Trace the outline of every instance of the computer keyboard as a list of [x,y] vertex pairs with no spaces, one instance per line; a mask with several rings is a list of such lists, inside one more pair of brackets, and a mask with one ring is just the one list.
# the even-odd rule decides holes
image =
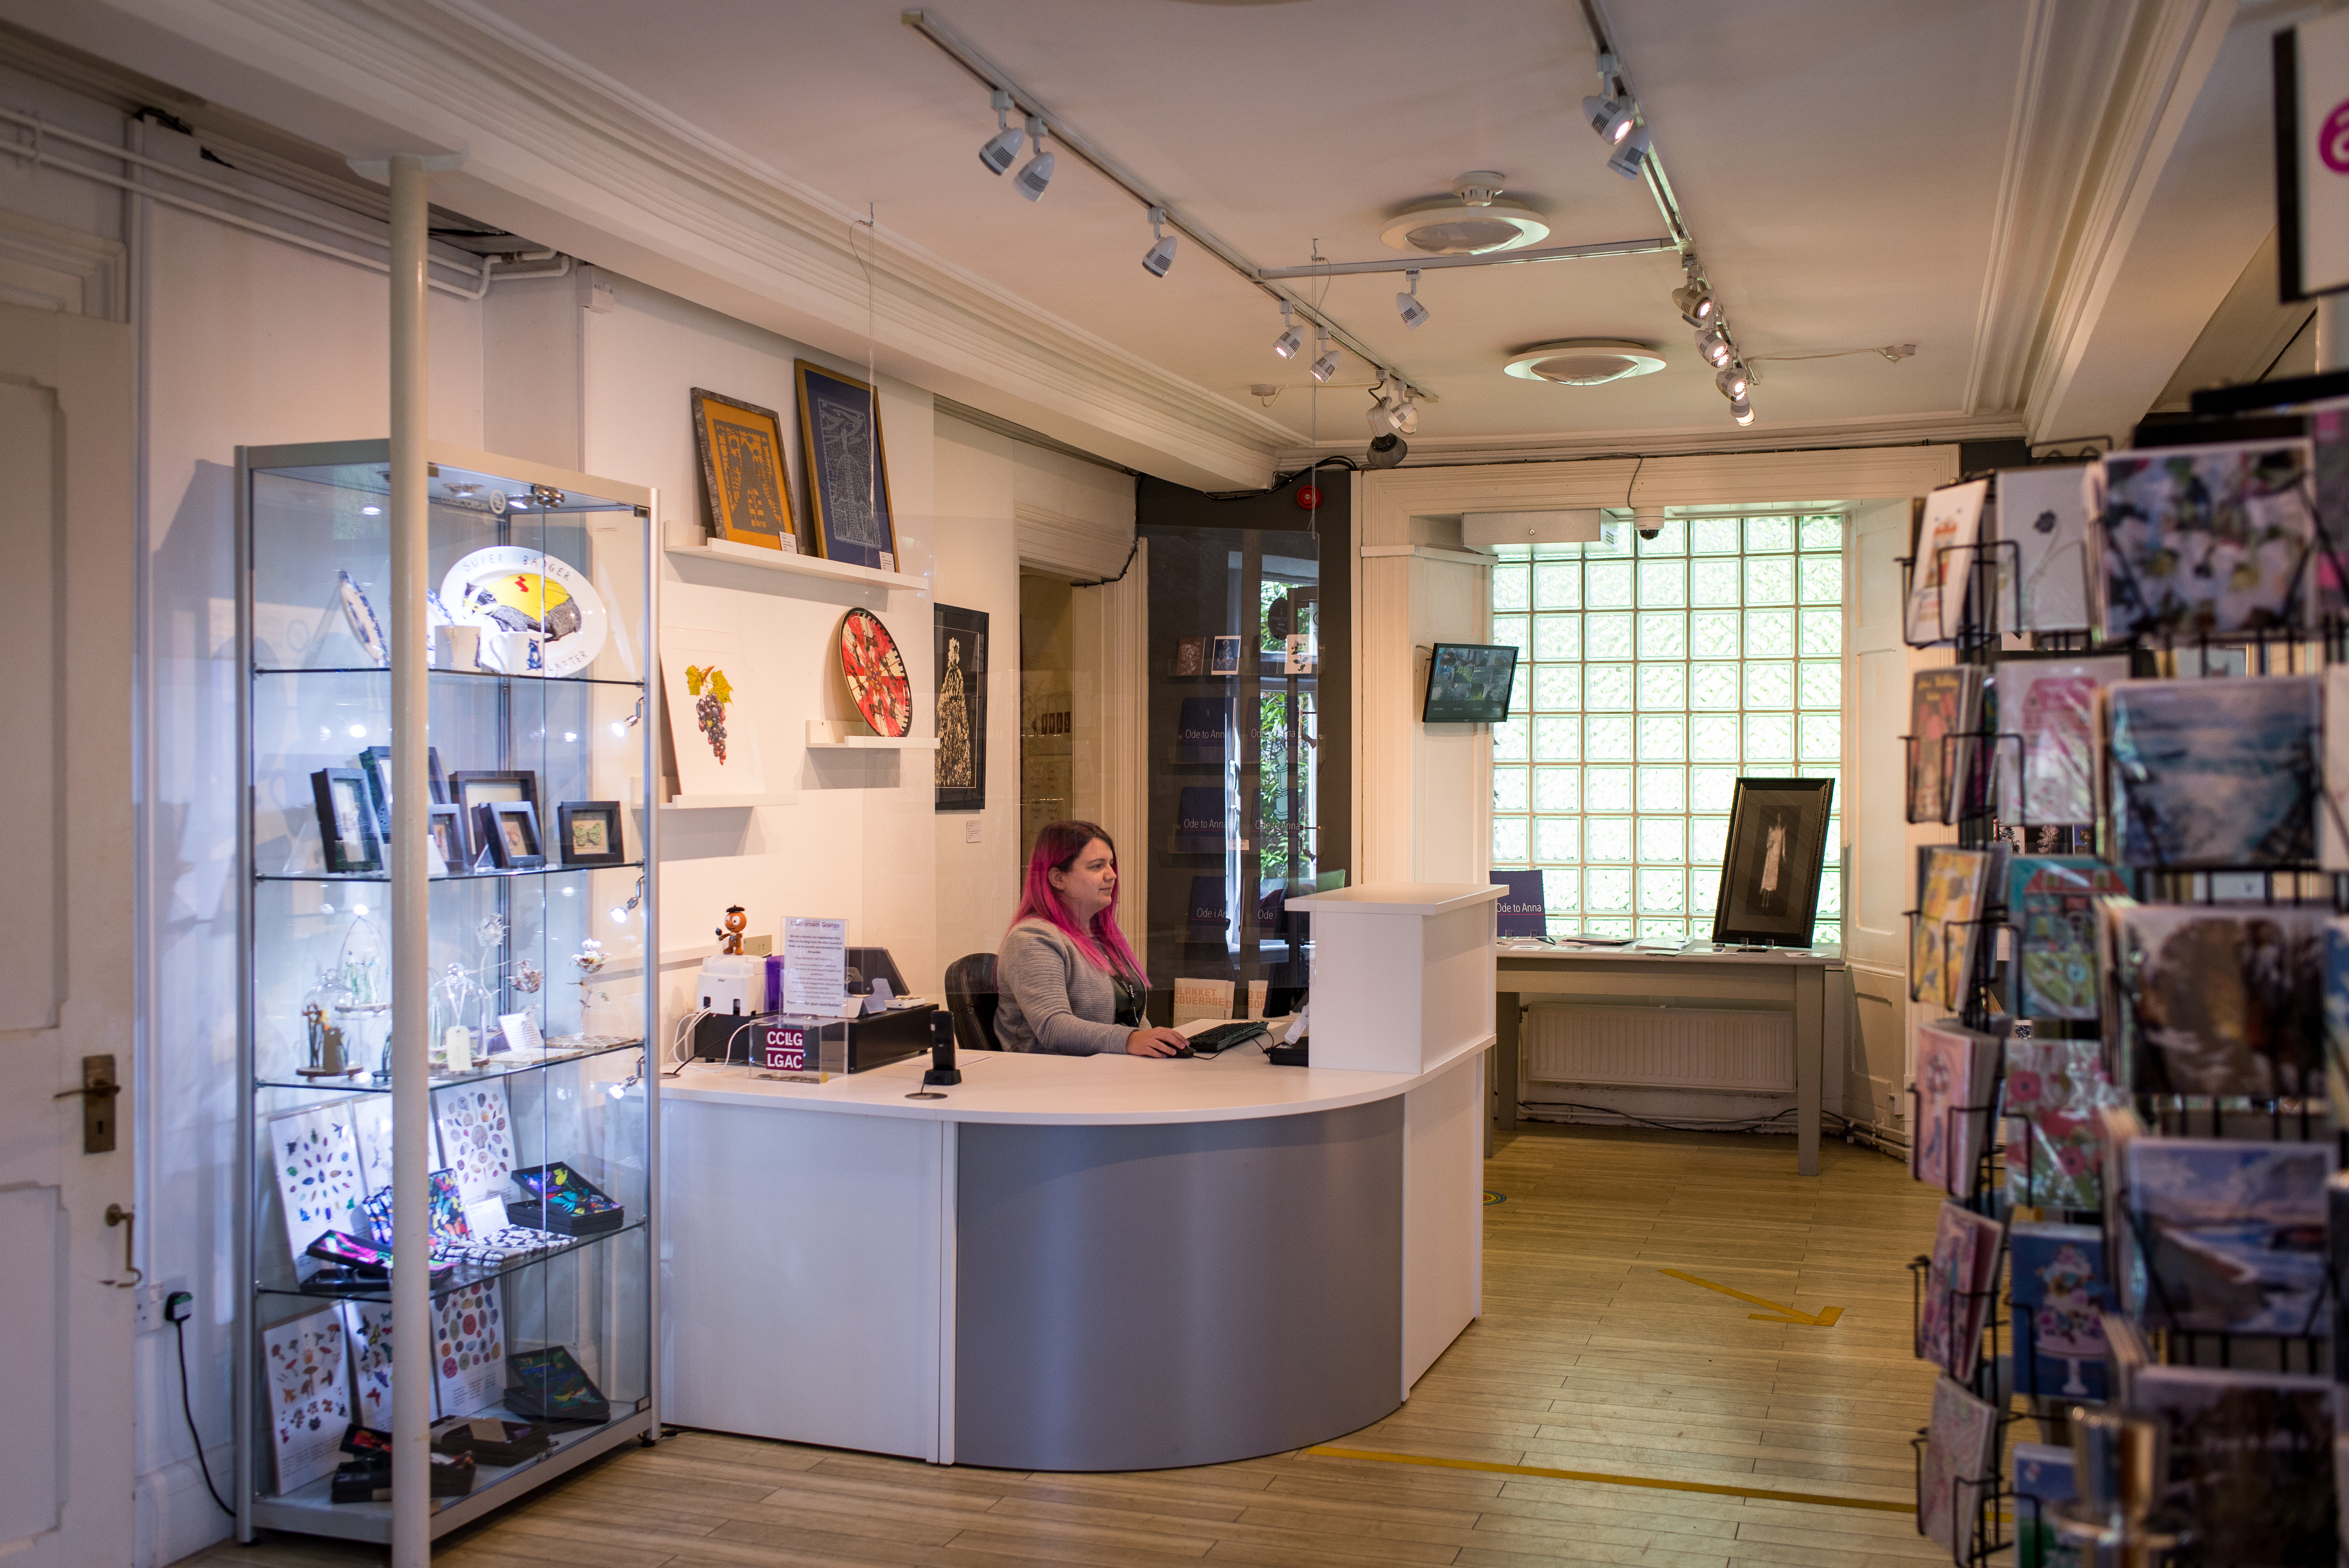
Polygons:
[[1211,1056],[1269,1033],[1266,1024],[1254,1020],[1241,1020],[1215,1026],[1191,1037],[1191,1044],[1195,1055]]

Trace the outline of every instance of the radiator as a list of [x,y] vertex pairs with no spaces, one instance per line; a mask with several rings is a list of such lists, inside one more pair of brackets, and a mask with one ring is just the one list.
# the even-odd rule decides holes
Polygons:
[[1684,1008],[1536,1006],[1526,1013],[1520,1050],[1528,1081],[1781,1093],[1795,1088],[1791,1014]]

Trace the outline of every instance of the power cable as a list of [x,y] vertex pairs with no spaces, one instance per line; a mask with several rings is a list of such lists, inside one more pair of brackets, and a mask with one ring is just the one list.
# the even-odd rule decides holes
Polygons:
[[233,1518],[235,1511],[223,1500],[210,1476],[202,1441],[192,1414],[184,1337],[184,1318],[172,1318],[178,1346],[179,1374],[183,1413],[207,1491],[222,1512]]

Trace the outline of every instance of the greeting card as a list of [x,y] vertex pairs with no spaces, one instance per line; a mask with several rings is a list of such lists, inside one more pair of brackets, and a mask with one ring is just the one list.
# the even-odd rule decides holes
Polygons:
[[2331,912],[2320,908],[2147,905],[2123,900],[2105,905],[2110,931],[2119,1058],[2128,1087],[2139,1093],[2314,1098],[2320,1092],[2324,1068],[2323,981],[2325,929]]
[[2323,673],[2321,729],[2323,740],[2318,837],[2321,866],[2329,871],[2349,870],[2349,665],[2333,665]]
[[2089,569],[2085,503],[2086,466],[2052,466],[1999,471],[1996,530],[2000,542],[2014,548],[2000,552],[2002,607],[2020,604],[2020,624],[2004,629],[2045,632],[2086,630],[2090,624],[2088,596]]
[[1979,721],[1983,674],[1979,666],[1955,665],[1918,671],[1913,677],[1907,784],[1909,821],[1951,821],[1957,809],[1962,782],[1971,769],[1976,742],[1971,736]]
[[1910,998],[1953,1010],[1961,1009],[1971,976],[1986,891],[1996,885],[1994,868],[2002,861],[2002,852],[1930,846],[1920,849],[1919,907],[1910,933]]
[[263,1329],[263,1362],[268,1387],[277,1491],[283,1495],[332,1472],[339,1460],[338,1446],[352,1417],[346,1339],[342,1319],[333,1307]]
[[2078,1553],[2056,1535],[2054,1508],[2076,1496],[2074,1457],[2070,1447],[2019,1442],[2013,1448],[2013,1491],[2016,1501],[2017,1568],[2079,1568]]
[[2012,1204],[2075,1211],[2097,1210],[2102,1204],[2102,1140],[2098,1109],[2122,1101],[2105,1071],[2100,1041],[2029,1037],[2008,1039],[2002,1088],[2003,1114],[2008,1120],[2005,1153],[2007,1195]]
[[2335,1165],[2331,1141],[2279,1143],[2140,1136],[2118,1140],[2120,1239],[2127,1252],[2115,1272],[2123,1306],[2148,1326],[2242,1334],[2320,1335],[2325,1333],[2327,1184]]
[[2000,1425],[1998,1408],[1974,1397],[1961,1385],[1945,1377],[1937,1379],[1917,1501],[1920,1531],[1952,1553],[1953,1562],[1968,1562],[1975,1533],[1977,1508],[1990,1483],[1991,1466]]
[[351,1400],[354,1419],[367,1427],[387,1430],[391,1424],[393,1343],[391,1307],[387,1304],[350,1301],[340,1307],[352,1352],[353,1372]]
[[357,1231],[364,1228],[353,1221],[364,1190],[347,1104],[336,1104],[279,1116],[267,1122],[266,1134],[290,1249],[296,1257],[327,1230]]
[[497,1403],[502,1393],[505,1346],[498,1282],[493,1279],[455,1290],[434,1300],[436,1387],[441,1410],[448,1415],[466,1415]]
[[1910,591],[1904,618],[1906,641],[1920,645],[1953,639],[1961,626],[1977,554],[1972,548],[1977,539],[1989,481],[1984,480],[1943,488],[1927,495],[1916,545]]
[[2019,959],[2010,965],[2013,1010],[2017,1016],[2037,1019],[2091,1020],[2099,1016],[2096,909],[2102,899],[2127,894],[2127,883],[2118,872],[2093,857],[2014,856],[2009,861],[2006,877],[2007,916],[2019,936]]
[[1971,1379],[1979,1366],[1982,1331],[1994,1296],[2002,1237],[1998,1222],[1951,1202],[1943,1204],[1924,1288],[1915,1353],[1961,1380]]
[[2001,818],[2014,824],[2086,823],[2095,820],[2095,764],[2098,691],[2130,676],[2130,661],[2125,655],[2089,659],[2016,660],[2001,663],[1995,677],[2000,726],[2012,738],[2002,738],[1995,750]]
[[1916,1123],[1911,1135],[1910,1163],[1912,1177],[1962,1198],[1970,1192],[1976,1164],[1988,1137],[1992,1112],[1991,1095],[1996,1078],[2000,1040],[1962,1027],[1952,1018],[1918,1027],[1915,1053]]
[[2119,864],[2177,870],[2255,868],[2308,864],[2315,853],[2323,690],[2313,676],[2119,682],[2106,690],[2107,857]]
[[[366,1190],[372,1192],[392,1184],[394,1122],[390,1095],[374,1094],[356,1098],[351,1113],[353,1134],[357,1145],[360,1169]],[[445,1162],[440,1158],[438,1128],[430,1119],[426,1119],[425,1156],[427,1169],[437,1168]]]
[[2334,1386],[2326,1378],[2275,1373],[2151,1365],[2137,1375],[2132,1408],[2161,1422],[2168,1439],[2162,1500],[2195,1522],[2192,1562],[2209,1564],[2317,1564],[2336,1562],[2338,1522],[2334,1483]]
[[510,1175],[517,1162],[512,1113],[504,1080],[493,1079],[439,1089],[432,1097],[444,1154],[463,1202],[469,1206],[505,1194]]
[[2349,1130],[2349,918],[2327,922],[2324,936],[2323,1007],[2327,1067],[2326,1071],[2327,1094],[2333,1127]]
[[2009,1297],[2013,1308],[2015,1389],[2025,1395],[2071,1402],[2097,1402],[2105,1399],[2106,1344],[2102,1326],[2101,1311],[2117,1305],[2106,1273],[2104,1238],[2100,1227],[2017,1221],[2007,1234],[2011,1268]]
[[2290,440],[2136,450],[2106,458],[2090,480],[2089,507],[2096,521],[2098,619],[2108,641],[2140,635],[2189,637],[2235,631],[2297,627],[2306,624],[2314,584],[2309,569],[2316,522],[2305,498],[2313,462],[2309,441]]

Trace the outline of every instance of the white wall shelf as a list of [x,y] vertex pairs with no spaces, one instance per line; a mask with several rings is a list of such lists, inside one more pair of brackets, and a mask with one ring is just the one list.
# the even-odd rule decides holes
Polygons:
[[739,809],[796,804],[799,798],[796,791],[784,792],[677,796],[661,801],[662,810],[727,809]]
[[806,746],[811,749],[884,749],[915,751],[934,751],[939,748],[937,738],[915,737],[895,738],[848,732],[845,721],[812,719],[808,721]]
[[767,570],[895,590],[927,590],[931,585],[928,578],[860,566],[856,564],[709,538],[697,525],[674,518],[664,521],[663,548],[666,553],[686,558],[718,561]]

